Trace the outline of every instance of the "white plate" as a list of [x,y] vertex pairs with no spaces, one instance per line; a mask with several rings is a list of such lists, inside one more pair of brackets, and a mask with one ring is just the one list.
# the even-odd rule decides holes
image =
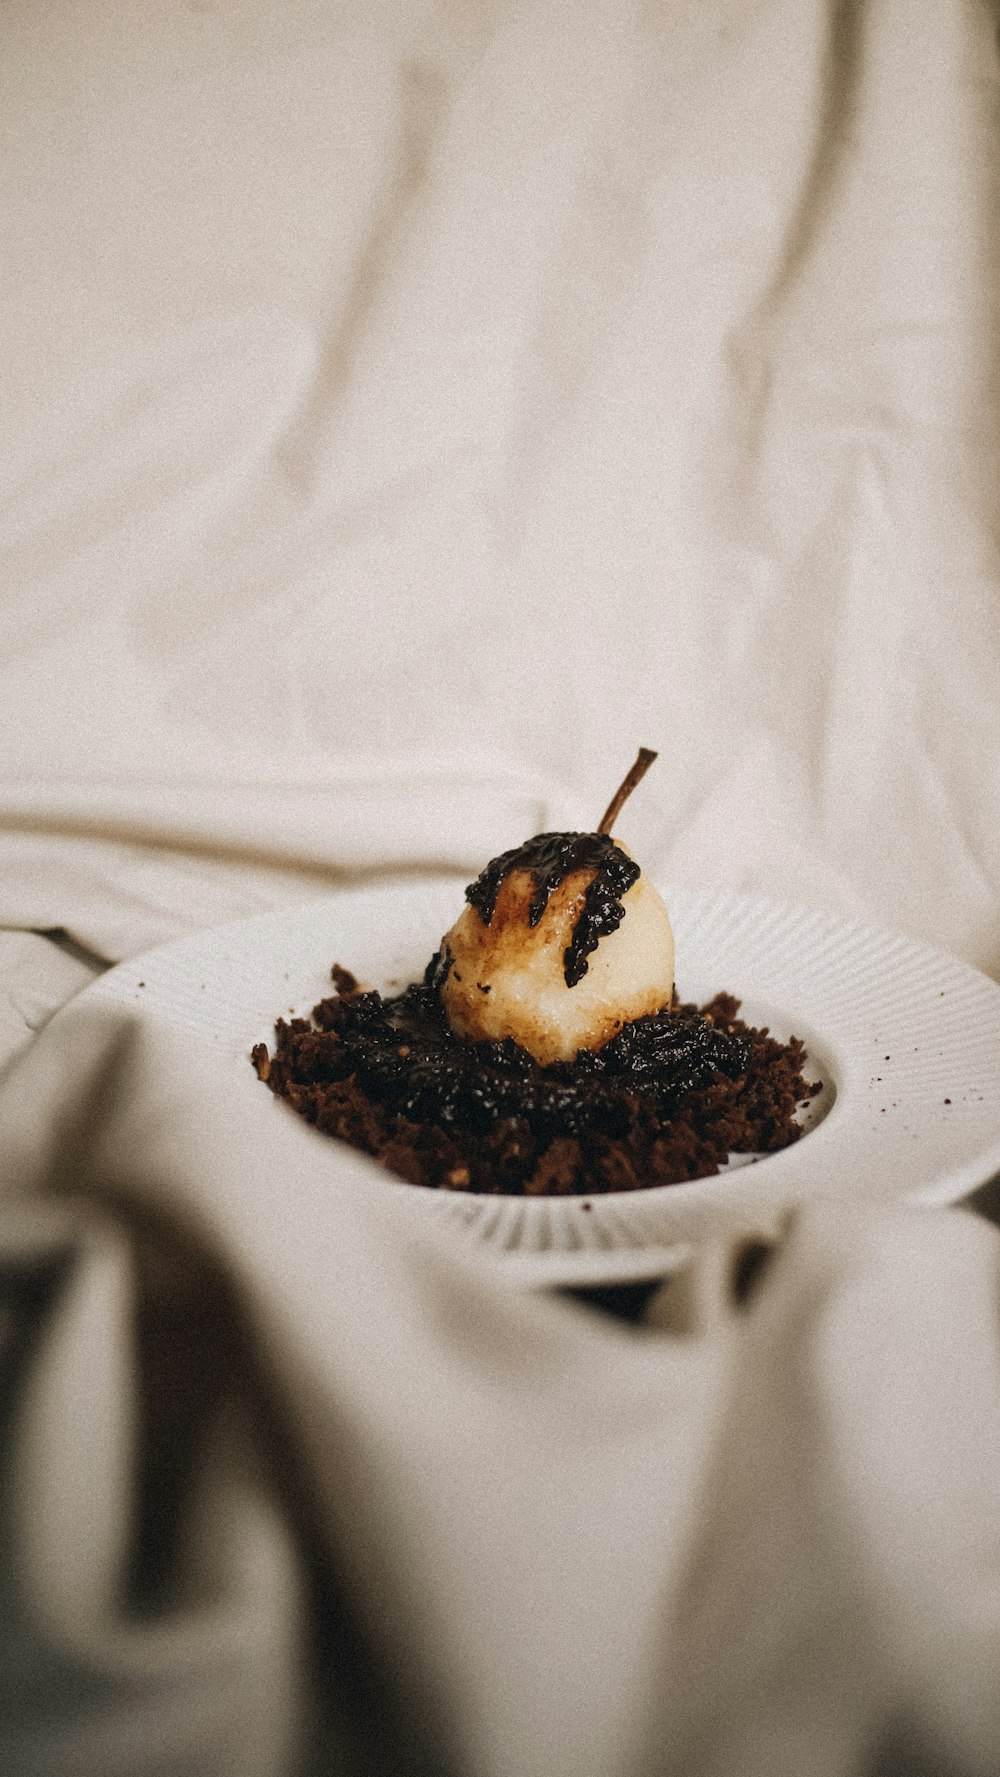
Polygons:
[[[956,959],[897,934],[858,926],[819,911],[725,894],[666,888],[664,892],[675,929],[678,988],[683,998],[702,1001],[723,988],[741,998],[744,1017],[783,1039],[796,1034],[808,1045],[811,1073],[824,1087],[804,1112],[805,1134],[791,1148],[694,1183],[582,1198],[486,1198],[386,1182],[424,1202],[432,1212],[461,1220],[497,1249],[516,1256],[516,1270],[568,1281],[607,1281],[669,1268],[668,1247],[777,1216],[809,1192],[851,1193],[937,1202],[953,1201],[1000,1170],[1000,986]],[[341,894],[196,934],[113,969],[87,991],[178,1028],[225,1055],[248,1093],[265,1094],[248,1058],[253,1043],[272,1040],[276,1016],[307,1012],[330,991],[330,967],[337,961],[369,985],[390,992],[417,978],[461,907],[464,879],[434,878]],[[292,1114],[271,1098],[276,1115]]]

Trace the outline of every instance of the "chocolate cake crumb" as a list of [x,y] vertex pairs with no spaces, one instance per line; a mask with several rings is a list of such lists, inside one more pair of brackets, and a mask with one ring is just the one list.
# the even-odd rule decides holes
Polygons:
[[573,1061],[542,1066],[513,1040],[473,1044],[452,1034],[439,998],[442,957],[432,958],[423,980],[390,999],[360,988],[352,973],[336,964],[331,972],[336,993],[315,1005],[309,1018],[278,1019],[273,1053],[261,1042],[250,1053],[259,1078],[313,1126],[370,1155],[404,1181],[442,1189],[504,1195],[589,1195],[672,1184],[716,1174],[731,1153],[773,1153],[799,1138],[798,1108],[822,1088],[804,1079],[805,1046],[795,1037],[785,1044],[739,1019],[739,1000],[721,992],[700,1008],[676,1000],[668,1010],[630,1022],[597,1051],[581,1050]]

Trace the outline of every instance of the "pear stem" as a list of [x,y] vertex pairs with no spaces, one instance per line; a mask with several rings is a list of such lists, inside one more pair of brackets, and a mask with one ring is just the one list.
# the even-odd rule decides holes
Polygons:
[[600,834],[610,834],[613,825],[624,804],[657,757],[657,752],[641,747],[635,761],[615,793],[596,830]]

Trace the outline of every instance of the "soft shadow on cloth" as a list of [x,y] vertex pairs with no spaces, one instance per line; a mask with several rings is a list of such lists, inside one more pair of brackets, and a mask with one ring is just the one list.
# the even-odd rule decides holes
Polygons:
[[11,1656],[1,1681],[0,1742],[6,1767],[27,1773],[249,1772],[734,1773],[875,1771],[882,1755],[942,1770],[988,1772],[1000,1751],[994,1502],[1000,1463],[1000,1352],[997,1339],[998,1235],[972,1213],[809,1205],[763,1239],[746,1220],[708,1244],[648,1302],[642,1325],[625,1326],[575,1302],[520,1294],[466,1237],[427,1227],[416,1202],[360,1160],[247,1094],[181,1037],[82,1007],[58,1015],[0,1085],[4,1329],[2,1607]]

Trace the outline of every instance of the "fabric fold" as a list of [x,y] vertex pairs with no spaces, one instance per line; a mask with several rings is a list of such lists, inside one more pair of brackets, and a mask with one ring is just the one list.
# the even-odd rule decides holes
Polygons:
[[82,1002],[62,1011],[0,1082],[0,1271],[6,1320],[2,1612],[20,1636],[15,1708],[0,1712],[0,1759],[31,1773],[293,1773],[334,1768],[513,1777],[760,1773],[806,1768],[849,1777],[905,1726],[913,1745],[951,1749],[973,1771],[994,1769],[1000,1734],[981,1686],[994,1666],[1000,1564],[991,1518],[1000,1448],[996,1232],[967,1212],[897,1210],[819,1200],[748,1248],[746,1220],[667,1278],[642,1330],[627,1329],[542,1294],[525,1295],[467,1235],[428,1222],[421,1199],[286,1115],[265,1093],[251,1104],[218,1064],[171,1033]]

